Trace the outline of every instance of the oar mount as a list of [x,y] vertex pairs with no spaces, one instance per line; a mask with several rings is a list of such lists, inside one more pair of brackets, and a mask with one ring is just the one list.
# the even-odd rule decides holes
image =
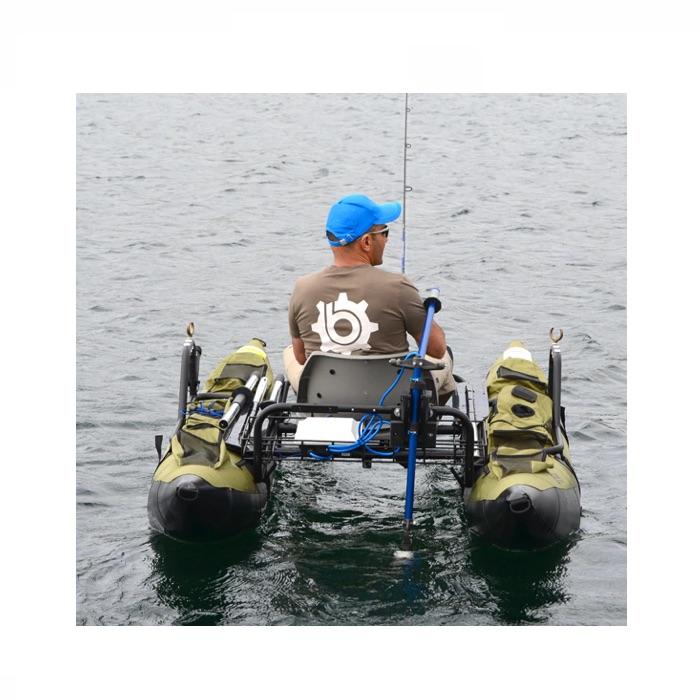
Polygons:
[[549,336],[552,343],[556,344],[561,341],[564,335],[563,329],[557,329],[557,334],[555,334],[555,328],[550,328]]

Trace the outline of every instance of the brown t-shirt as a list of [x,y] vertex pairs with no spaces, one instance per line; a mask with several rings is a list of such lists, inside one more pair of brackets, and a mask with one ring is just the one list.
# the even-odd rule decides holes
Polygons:
[[345,354],[396,353],[409,351],[406,333],[420,339],[426,312],[417,289],[404,275],[385,271],[368,264],[350,267],[330,266],[297,280],[289,304],[289,324],[290,334],[303,340],[306,355],[319,350]]

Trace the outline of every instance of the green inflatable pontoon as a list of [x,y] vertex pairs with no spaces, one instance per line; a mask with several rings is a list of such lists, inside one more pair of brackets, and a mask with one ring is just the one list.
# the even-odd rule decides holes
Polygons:
[[[268,499],[269,479],[259,478],[243,456],[240,443],[241,432],[250,428],[250,412],[267,399],[275,387],[264,341],[255,338],[222,360],[208,378],[202,393],[197,392],[198,360],[201,350],[190,338],[183,349],[180,412],[180,420],[154,473],[148,501],[149,521],[154,530],[177,539],[189,540],[222,538],[256,525]],[[185,399],[187,390],[191,393],[189,403]]]
[[566,538],[579,527],[581,509],[579,484],[572,465],[564,423],[564,411],[560,405],[560,385],[561,367],[558,344],[554,344],[550,353],[549,381],[533,361],[531,355],[517,340],[490,369],[486,381],[490,413],[482,423],[486,447],[484,464],[479,470],[472,487],[464,489],[464,501],[474,532],[501,547],[512,549],[540,548]]

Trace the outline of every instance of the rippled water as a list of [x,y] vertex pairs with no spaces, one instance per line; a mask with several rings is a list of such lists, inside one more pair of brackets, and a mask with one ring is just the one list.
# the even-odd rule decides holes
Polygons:
[[[275,371],[281,370],[281,351],[287,340],[286,305],[295,276],[327,264],[330,255],[322,238],[327,207],[341,195],[360,190],[377,199],[400,199],[403,173],[403,95],[80,95],[77,104],[77,616],[78,624],[626,624],[626,104],[622,95],[411,95],[407,272],[420,288],[440,285],[445,305],[438,318],[455,353],[458,370],[480,388],[489,365],[512,338],[522,339],[546,367],[549,327],[563,327],[564,404],[584,510],[581,532],[563,548],[539,554],[509,555],[484,548],[470,538],[455,481],[443,466],[420,467],[416,486],[416,560],[401,563],[392,556],[400,541],[405,471],[399,466],[364,468],[342,463],[281,467],[266,515],[257,531],[216,546],[181,545],[149,533],[145,502],[156,459],[152,435],[169,432],[175,423],[180,349],[187,321],[196,321],[205,377],[223,355],[253,336],[266,338]],[[385,256],[386,269],[400,269],[400,225],[394,225]]]

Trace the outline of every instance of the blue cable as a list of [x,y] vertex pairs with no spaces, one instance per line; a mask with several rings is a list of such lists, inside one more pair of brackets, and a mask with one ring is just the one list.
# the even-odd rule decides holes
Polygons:
[[[191,413],[197,413],[208,416],[213,417],[222,417],[224,414],[224,412],[209,408],[208,408],[203,404],[199,404],[193,409],[192,409]],[[187,412],[184,413],[187,415]]]

